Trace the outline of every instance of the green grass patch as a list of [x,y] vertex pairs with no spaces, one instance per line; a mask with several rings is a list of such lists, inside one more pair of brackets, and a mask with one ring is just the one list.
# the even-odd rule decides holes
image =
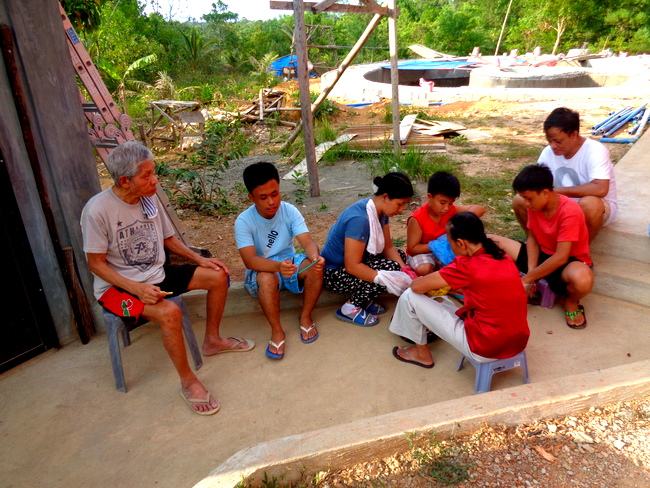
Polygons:
[[493,151],[485,153],[486,156],[504,159],[514,160],[521,159],[529,159],[533,164],[537,159],[543,147],[543,146],[536,144],[528,144],[507,140],[497,140],[492,142]]

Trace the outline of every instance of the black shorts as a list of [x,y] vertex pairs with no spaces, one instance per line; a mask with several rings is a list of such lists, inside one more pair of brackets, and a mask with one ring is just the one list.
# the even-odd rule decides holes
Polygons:
[[[568,294],[567,283],[562,280],[561,275],[563,271],[570,262],[581,261],[574,257],[569,257],[568,262],[555,270],[543,278],[548,282],[550,288],[556,295],[563,296],[567,296]],[[517,267],[521,272],[526,273],[528,272],[528,260],[526,243],[522,243],[519,254],[517,257],[516,262]],[[540,249],[538,261],[538,265],[546,261],[551,255],[543,253]]]
[[163,291],[174,293],[170,296],[176,296],[188,291],[189,284],[198,266],[194,264],[181,264],[177,265],[164,265],[165,277],[162,282],[156,285]]

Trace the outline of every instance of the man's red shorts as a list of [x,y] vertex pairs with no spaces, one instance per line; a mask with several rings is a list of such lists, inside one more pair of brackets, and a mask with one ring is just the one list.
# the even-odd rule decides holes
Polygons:
[[125,318],[133,318],[136,322],[142,313],[144,308],[144,303],[136,297],[125,291],[112,286],[97,300],[102,306],[117,316]]

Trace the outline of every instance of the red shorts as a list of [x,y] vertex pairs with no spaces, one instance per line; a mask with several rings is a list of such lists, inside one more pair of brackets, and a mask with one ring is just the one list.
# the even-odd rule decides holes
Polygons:
[[[112,286],[99,298],[98,302],[105,308],[119,317],[132,319],[136,321],[140,318],[144,308],[143,302],[137,297],[120,288]],[[171,291],[174,296],[186,292],[190,281],[198,265],[186,264],[184,265],[169,265],[165,266],[165,277],[159,285],[163,291]]]

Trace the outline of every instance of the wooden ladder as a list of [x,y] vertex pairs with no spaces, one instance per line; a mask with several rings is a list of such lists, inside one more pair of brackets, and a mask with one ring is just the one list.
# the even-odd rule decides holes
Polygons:
[[[136,139],[130,129],[132,121],[129,115],[120,112],[102,79],[90,56],[81,42],[63,8],[59,2],[60,12],[72,62],[78,77],[92,101],[87,101],[81,89],[79,91],[84,113],[88,123],[88,134],[93,146],[105,165],[112,149],[124,142]],[[177,215],[162,187],[158,184],[157,195],[172,223],[178,236],[183,243],[204,256],[208,250],[198,249],[192,245],[186,230]]]

